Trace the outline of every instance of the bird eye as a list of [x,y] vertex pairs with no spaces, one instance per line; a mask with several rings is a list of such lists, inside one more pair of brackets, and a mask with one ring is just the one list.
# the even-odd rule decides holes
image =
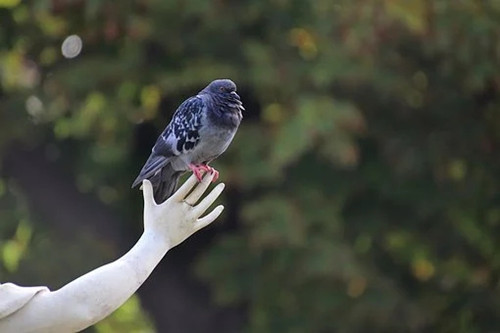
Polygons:
[[225,89],[224,87],[220,87],[219,89],[222,93],[223,91],[224,93]]

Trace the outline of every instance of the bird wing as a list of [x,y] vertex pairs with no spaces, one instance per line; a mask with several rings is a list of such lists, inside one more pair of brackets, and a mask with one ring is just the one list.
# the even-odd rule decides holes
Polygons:
[[165,140],[170,143],[173,150],[176,155],[185,154],[195,148],[199,142],[200,138],[199,131],[201,127],[201,119],[206,107],[201,97],[196,96],[188,99],[180,105],[174,115],[170,125],[170,133],[167,135]]
[[197,96],[188,99],[181,104],[175,112],[171,121],[159,137],[152,149],[152,152],[132,186],[135,187],[145,179],[148,179],[160,172],[162,168],[170,162],[171,158],[188,152],[194,149],[200,141],[199,130],[201,126],[201,119],[203,110],[205,106],[202,99]]

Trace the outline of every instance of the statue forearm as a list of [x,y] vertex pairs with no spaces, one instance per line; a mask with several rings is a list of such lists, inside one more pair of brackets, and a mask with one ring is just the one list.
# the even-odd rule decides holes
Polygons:
[[127,253],[117,260],[88,273],[77,279],[55,292],[54,298],[59,293],[63,294],[60,301],[69,304],[79,304],[79,312],[71,314],[81,323],[76,330],[80,330],[96,323],[109,315],[124,303],[144,282],[166,253],[168,249],[168,244],[152,232],[145,231],[137,243]]

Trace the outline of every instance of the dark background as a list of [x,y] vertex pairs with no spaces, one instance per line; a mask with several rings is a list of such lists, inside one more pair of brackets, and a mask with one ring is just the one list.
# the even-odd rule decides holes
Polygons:
[[[142,195],[129,187],[146,159],[155,140],[179,104],[215,78],[233,78],[246,108],[241,128],[229,150],[214,163],[227,187],[220,201],[227,207],[220,220],[171,251],[138,293],[117,312],[88,332],[363,332],[422,332],[492,332],[500,326],[500,191],[500,6],[498,1],[318,0],[186,1],[0,0],[0,280],[26,285],[47,285],[54,290],[80,275],[123,254],[142,233]],[[60,51],[64,40],[75,33],[83,40],[83,50],[74,58],[65,58]]]

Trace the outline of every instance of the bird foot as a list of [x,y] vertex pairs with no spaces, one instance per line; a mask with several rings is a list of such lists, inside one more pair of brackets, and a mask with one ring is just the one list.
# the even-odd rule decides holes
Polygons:
[[205,170],[201,168],[200,167],[193,164],[189,164],[188,166],[195,176],[200,183],[202,181],[203,173]]
[[214,174],[214,176],[212,180],[212,182],[216,182],[219,176],[219,172],[214,168],[210,166],[207,164],[202,164],[198,166],[199,168],[200,169],[206,172],[211,172],[209,173]]
[[209,166],[210,165],[202,164],[198,165],[190,164],[189,167],[192,171],[196,177],[199,182],[201,182],[203,175],[204,172],[209,172],[214,175],[212,182],[214,182],[218,179],[219,175],[219,172],[215,169],[214,168]]

